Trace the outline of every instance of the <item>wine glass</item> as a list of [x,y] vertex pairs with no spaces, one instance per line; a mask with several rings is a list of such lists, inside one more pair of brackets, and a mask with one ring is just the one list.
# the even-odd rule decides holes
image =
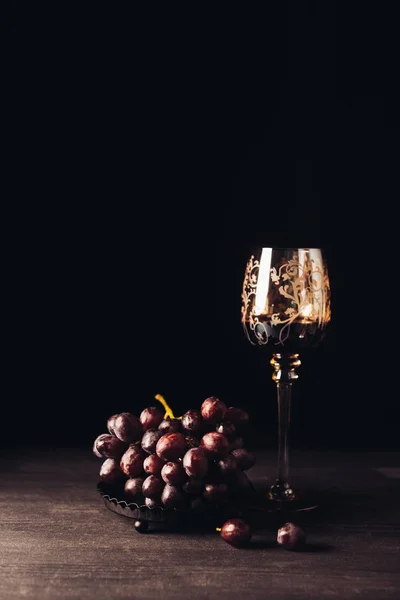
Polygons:
[[303,350],[318,346],[324,338],[327,326],[331,318],[330,289],[327,265],[323,250],[319,248],[270,248],[261,246],[256,248],[249,258],[245,271],[242,294],[242,322],[246,336],[252,344],[265,351],[273,368],[272,378],[276,382],[278,406],[278,461],[276,482],[269,488],[268,498],[275,506],[298,510],[314,507],[314,503],[308,503],[300,492],[292,488],[289,479],[289,449],[288,438],[290,419],[292,384],[298,377],[296,370],[301,364],[299,353]]

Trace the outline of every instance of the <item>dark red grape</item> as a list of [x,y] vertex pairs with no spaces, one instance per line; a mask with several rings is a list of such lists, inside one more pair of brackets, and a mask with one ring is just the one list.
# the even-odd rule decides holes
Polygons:
[[148,498],[158,499],[161,495],[164,488],[164,482],[157,477],[153,475],[149,475],[144,481],[142,487],[142,492],[145,497]]
[[212,396],[203,401],[201,408],[201,415],[203,419],[207,421],[215,424],[224,419],[227,408],[223,402],[217,398]]
[[225,522],[222,526],[220,535],[223,540],[229,544],[236,547],[241,547],[247,545],[250,541],[252,537],[252,532],[250,527],[243,519],[239,518],[232,518]]
[[242,437],[237,437],[230,441],[229,444],[229,452],[232,452],[234,449],[243,448],[244,443]]
[[161,505],[160,504],[158,500],[153,498],[146,497],[144,501],[145,505],[149,508],[152,509],[157,507]]
[[229,477],[235,474],[237,470],[238,466],[237,467],[237,462],[234,456],[229,455],[219,460],[214,464],[214,468],[215,472],[222,477]]
[[204,489],[204,484],[201,480],[189,478],[182,486],[182,490],[186,493],[190,495],[195,495],[197,496],[201,495]]
[[165,463],[162,469],[161,473],[161,477],[165,483],[173,485],[178,485],[183,482],[185,476],[185,472],[181,464],[176,462],[170,462]]
[[237,464],[238,468],[243,471],[250,469],[255,464],[256,460],[255,455],[249,452],[245,449],[241,448],[242,449],[236,449],[231,452],[231,455],[235,457]]
[[177,487],[172,485],[166,484],[164,487],[161,497],[161,501],[164,507],[174,509],[182,509],[186,507],[186,499],[183,493]]
[[183,458],[183,467],[185,471],[188,476],[194,479],[203,479],[207,475],[208,469],[208,460],[206,452],[201,448],[190,448],[185,454]]
[[96,457],[98,452],[101,456],[107,458],[114,458],[117,460],[119,460],[124,452],[126,451],[130,444],[123,442],[112,434],[102,434],[97,437],[94,443],[94,448],[96,449],[97,453],[95,451]]
[[163,434],[168,433],[180,432],[182,428],[181,421],[181,420],[173,418],[174,419],[172,419],[168,417],[162,421],[161,422],[158,427],[158,428]]
[[126,480],[124,487],[124,492],[126,496],[133,499],[138,498],[142,496],[142,486],[145,478],[139,477],[134,478],[130,478]]
[[162,436],[158,441],[156,447],[156,452],[159,457],[166,461],[175,461],[179,458],[183,457],[187,449],[187,446],[184,435],[181,433],[176,432],[162,435]]
[[249,417],[248,413],[244,410],[240,408],[233,407],[229,407],[226,412],[225,416],[225,420],[233,423],[237,428],[241,428],[245,426],[249,423]]
[[228,454],[228,450],[229,444],[228,439],[224,435],[217,432],[209,432],[202,437],[201,442],[201,446],[207,453],[211,458],[223,458]]
[[92,448],[94,455],[98,458],[104,458],[97,448],[98,444],[99,446],[103,438],[105,438],[110,434],[100,434],[95,440]]
[[134,415],[130,413],[126,412],[121,412],[115,419],[113,426],[114,432],[117,437],[122,441],[130,443],[134,443],[140,440],[142,435],[142,427],[138,418]]
[[224,483],[207,483],[203,492],[203,497],[208,501],[216,503],[223,503],[228,501],[229,497],[229,491],[228,486]]
[[101,479],[105,482],[109,484],[114,484],[124,479],[124,475],[121,470],[116,459],[108,458],[102,463],[99,474]]
[[182,415],[182,426],[184,430],[191,434],[197,434],[201,433],[202,429],[203,421],[200,410],[190,409]]
[[291,550],[301,550],[305,545],[306,535],[303,529],[297,525],[291,522],[288,522],[278,529],[277,536],[277,541],[279,545],[286,549]]
[[143,410],[140,415],[139,419],[143,429],[143,433],[150,429],[156,429],[164,419],[163,415],[157,407],[148,407]]
[[131,445],[125,452],[122,456],[120,462],[120,467],[124,474],[128,477],[134,478],[140,475],[143,471],[143,463],[146,455],[143,451],[140,446],[136,445]]
[[109,417],[107,421],[107,429],[110,434],[115,435],[115,430],[114,430],[116,418],[118,417],[118,413]]
[[145,533],[148,529],[149,526],[148,521],[144,520],[136,520],[134,523],[135,530],[139,533]]
[[141,446],[143,450],[149,454],[155,453],[158,440],[163,436],[163,432],[157,429],[148,429],[143,435],[141,442]]
[[224,435],[229,439],[227,440],[232,440],[235,438],[236,432],[236,428],[234,424],[229,422],[221,422],[223,423],[218,423],[216,427],[216,431]]
[[161,470],[165,463],[157,454],[153,453],[145,458],[143,464],[143,468],[145,472],[149,475],[151,474],[161,478]]

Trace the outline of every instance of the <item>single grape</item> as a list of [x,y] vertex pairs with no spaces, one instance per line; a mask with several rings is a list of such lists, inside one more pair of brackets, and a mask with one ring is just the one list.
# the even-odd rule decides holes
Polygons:
[[166,461],[175,461],[180,458],[182,458],[185,453],[187,449],[187,446],[184,435],[181,433],[175,432],[177,433],[172,433],[164,434],[158,441],[156,447],[156,452],[159,457]]
[[168,433],[180,432],[182,428],[181,421],[181,420],[176,419],[172,418],[168,417],[162,421],[161,422],[158,427],[158,428],[163,434]]
[[103,438],[110,434],[101,434],[94,440],[93,447],[92,446],[93,454],[98,458],[104,458],[97,448],[98,444],[99,446]]
[[188,476],[194,479],[203,479],[207,475],[208,469],[208,460],[206,452],[202,448],[192,448],[187,451],[184,456],[182,462],[184,470]]
[[143,435],[141,442],[141,446],[143,450],[149,454],[155,453],[158,440],[162,437],[163,433],[157,429],[148,429]]
[[227,408],[223,402],[217,398],[212,396],[203,401],[201,408],[201,414],[203,419],[210,422],[215,424],[224,419]]
[[225,420],[231,422],[239,429],[241,429],[249,423],[249,417],[248,413],[244,410],[240,408],[233,407],[229,407],[226,412],[225,416]]
[[159,502],[157,499],[146,497],[144,501],[145,504],[147,508],[153,509],[160,506]]
[[229,452],[231,452],[236,449],[241,448],[243,448],[244,443],[242,437],[237,437],[230,441],[229,444]]
[[279,545],[286,549],[291,550],[301,550],[305,545],[306,535],[303,529],[297,525],[291,522],[288,522],[278,529],[277,536],[277,541]]
[[221,504],[219,503],[224,503],[228,501],[229,497],[229,491],[228,486],[224,483],[207,483],[203,492],[203,498],[211,502]]
[[214,470],[216,474],[223,478],[228,477],[235,475],[238,467],[237,462],[234,456],[229,455],[215,462],[214,466]]
[[157,477],[153,475],[149,475],[144,481],[142,487],[142,492],[145,497],[148,498],[158,499],[161,495],[164,488],[164,482]]
[[243,471],[250,469],[255,464],[256,460],[255,455],[249,452],[246,449],[242,448],[240,449],[236,449],[231,452],[231,455],[236,458],[238,468]]
[[182,428],[190,434],[197,434],[201,433],[202,429],[203,421],[200,410],[190,409],[182,415]]
[[148,407],[143,410],[140,415],[139,419],[143,429],[143,433],[150,429],[156,429],[164,419],[163,415],[157,407]]
[[134,523],[135,530],[139,533],[143,533],[147,532],[149,526],[148,521],[143,521],[145,520],[139,521],[141,520],[136,520]]
[[227,422],[222,422],[217,424],[216,429],[217,432],[222,434],[226,436],[228,440],[232,440],[235,438],[236,434],[236,428],[234,424],[230,422],[226,421]]
[[165,483],[173,485],[178,485],[184,481],[185,476],[185,472],[181,464],[177,462],[170,462],[165,463],[162,469],[161,473],[161,477]]
[[99,474],[101,479],[106,483],[110,484],[114,484],[124,479],[124,475],[121,470],[116,459],[108,458],[102,463]]
[[143,468],[145,472],[149,475],[154,475],[161,478],[161,470],[165,463],[157,454],[153,453],[153,454],[148,455],[145,459],[143,463]]
[[143,463],[146,455],[143,451],[140,446],[136,445],[131,445],[125,452],[122,456],[120,462],[120,467],[123,473],[128,477],[138,477],[143,471]]
[[239,518],[233,518],[226,521],[222,526],[220,535],[223,540],[229,544],[236,547],[242,547],[248,544],[252,537],[252,532],[250,527],[243,519]]
[[228,453],[229,441],[224,435],[217,432],[209,432],[202,437],[201,442],[201,447],[206,451],[210,458],[221,458],[225,457]]
[[161,501],[164,507],[174,509],[182,509],[186,507],[186,499],[182,492],[175,486],[166,483],[161,496]]
[[134,478],[128,478],[125,483],[124,487],[124,491],[125,495],[132,499],[136,499],[142,496],[142,486],[145,478],[139,477]]
[[114,430],[116,418],[117,418],[119,413],[118,413],[109,417],[107,421],[107,429],[110,434],[115,435],[115,430]]
[[94,447],[96,450],[95,454],[107,458],[114,458],[117,460],[119,460],[124,452],[126,451],[130,444],[123,442],[115,436],[111,434],[102,434],[97,437],[94,443]]
[[198,479],[194,479],[190,478],[182,485],[182,490],[186,493],[190,495],[194,495],[199,496],[203,493],[204,487],[204,482]]
[[134,415],[130,413],[126,412],[121,412],[115,419],[113,426],[114,432],[117,437],[122,441],[130,443],[134,443],[141,439],[142,433],[142,427],[140,422],[138,418]]

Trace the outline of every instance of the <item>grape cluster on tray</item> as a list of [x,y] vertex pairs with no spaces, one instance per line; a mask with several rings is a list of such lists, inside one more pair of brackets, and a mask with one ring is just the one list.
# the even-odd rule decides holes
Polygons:
[[158,506],[167,509],[194,509],[215,505],[222,505],[247,495],[253,488],[245,472],[255,464],[255,456],[243,447],[243,435],[249,420],[248,413],[241,408],[229,407],[218,398],[211,396],[202,403],[200,409],[190,409],[180,418],[167,417],[156,407],[151,406],[144,409],[139,416],[126,412],[113,415],[107,421],[107,433],[99,435],[94,442],[93,451],[96,456],[103,459],[99,475],[106,484],[119,485],[126,501],[153,508]]

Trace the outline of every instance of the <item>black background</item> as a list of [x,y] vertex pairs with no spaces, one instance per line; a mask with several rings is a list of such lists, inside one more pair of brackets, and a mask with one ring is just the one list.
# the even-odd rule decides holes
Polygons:
[[154,394],[162,393],[178,415],[211,395],[248,409],[253,423],[251,445],[275,445],[276,397],[269,364],[244,339],[240,321],[241,283],[250,245],[261,240],[267,246],[323,246],[330,266],[333,319],[331,331],[321,347],[305,356],[293,392],[292,445],[309,448],[395,449],[400,448],[396,341],[398,262],[397,243],[398,165],[398,37],[389,3],[300,2],[255,5],[155,6],[145,9],[98,3],[59,7],[5,3],[2,11],[4,171],[3,195],[11,213],[4,218],[5,240],[3,293],[8,302],[2,318],[10,334],[4,347],[3,444],[86,445],[105,430],[107,416],[125,410],[137,413],[154,402]]

